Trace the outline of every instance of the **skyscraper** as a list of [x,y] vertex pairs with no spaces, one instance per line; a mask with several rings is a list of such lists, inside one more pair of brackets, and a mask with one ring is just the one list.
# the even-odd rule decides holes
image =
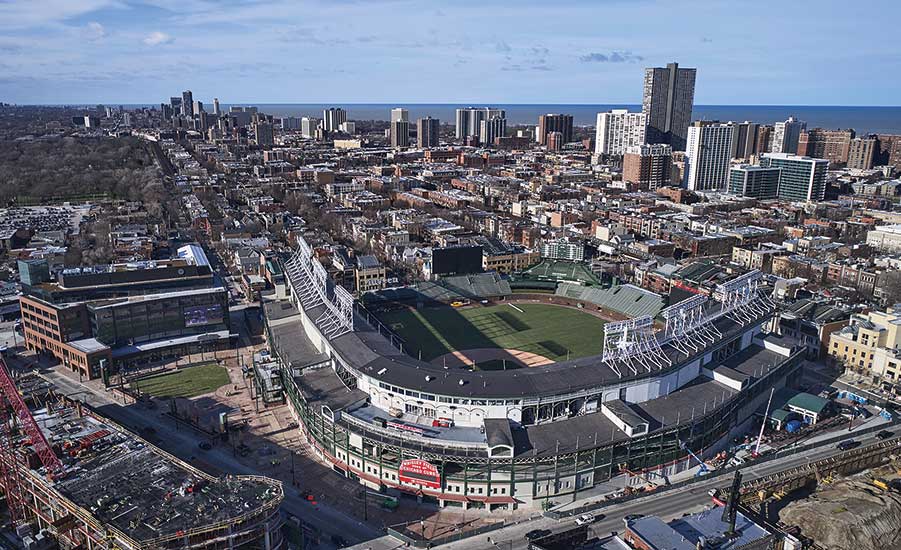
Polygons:
[[693,191],[725,190],[729,176],[729,171],[735,127],[730,123],[706,122],[695,122],[688,130],[688,135],[684,163],[684,186]]
[[668,143],[677,151],[685,150],[688,127],[691,121],[696,73],[695,68],[679,68],[678,63],[669,63],[666,67],[650,68],[645,69],[642,111],[646,118],[647,127],[646,143]]
[[560,114],[545,114],[539,116],[536,137],[536,142],[542,145],[547,145],[547,134],[550,132],[561,132],[563,143],[568,143],[572,141],[573,125],[573,119],[572,115]]
[[672,147],[665,144],[653,144],[651,145],[635,145],[627,148],[623,158],[623,180],[645,186],[652,190],[668,185],[671,179],[672,167]]
[[824,200],[826,187],[825,180],[828,165],[828,161],[824,159],[817,159],[784,153],[765,153],[761,158],[760,163],[762,167],[777,168],[781,169],[778,192],[778,197],[789,200],[813,202]]
[[213,114],[217,116],[221,114],[219,102],[218,98],[214,98],[213,103]]
[[327,131],[335,131],[339,130],[339,125],[347,120],[347,115],[345,110],[341,108],[328,108],[323,111],[322,128]]
[[255,121],[252,126],[254,131],[255,141],[256,145],[262,147],[271,147],[274,143],[274,138],[272,125],[269,122]]
[[495,116],[491,118],[483,120],[481,119],[479,137],[480,143],[484,146],[493,146],[494,144],[495,138],[505,136],[506,132],[506,119],[500,116]]
[[409,114],[407,109],[401,108],[395,108],[391,110],[391,115],[390,122],[403,121],[409,121]]
[[457,139],[463,139],[470,136],[476,136],[480,135],[482,121],[494,118],[500,118],[505,119],[505,111],[500,109],[467,107],[456,110],[456,130],[455,135]]
[[188,117],[193,117],[193,99],[191,90],[187,90],[182,92],[182,99],[181,103],[182,115]]
[[759,124],[746,121],[735,125],[735,136],[733,143],[732,158],[739,159],[747,159],[758,153],[757,145],[758,131]]
[[873,161],[877,147],[877,140],[873,137],[857,138],[850,141],[849,154],[847,164],[848,168],[853,169],[870,170],[873,166]]
[[825,159],[833,163],[847,163],[851,141],[854,137],[854,130],[825,130],[821,128],[815,128],[800,133],[797,151],[798,155]]
[[315,132],[320,122],[316,119],[311,117],[302,117],[301,122],[301,133],[303,137],[310,138],[314,137]]
[[400,119],[390,122],[390,142],[392,147],[405,147],[409,146],[409,123],[407,120]]
[[806,122],[800,121],[791,116],[785,122],[776,122],[774,126],[772,147],[770,152],[777,153],[797,154],[801,132],[806,130]]
[[430,117],[417,119],[417,146],[421,148],[430,147],[435,147],[439,145],[439,129],[440,123],[438,119],[434,119]]
[[282,117],[280,120],[281,127],[283,131],[299,130],[301,121],[298,117]]
[[643,113],[632,113],[626,110],[613,110],[608,113],[599,113],[597,117],[595,153],[599,155],[621,155],[630,147],[645,144],[646,118]]
[[202,112],[204,111],[203,105],[203,101],[195,100],[193,103],[193,115],[197,115]]

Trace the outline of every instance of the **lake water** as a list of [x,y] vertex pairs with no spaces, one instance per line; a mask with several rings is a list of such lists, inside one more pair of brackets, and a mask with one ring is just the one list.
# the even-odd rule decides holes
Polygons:
[[[769,124],[793,116],[807,123],[808,128],[819,127],[830,129],[842,129],[853,128],[858,134],[873,133],[901,133],[901,107],[786,106],[696,105],[693,110],[693,120],[750,121]],[[391,108],[400,107],[408,109],[411,121],[421,117],[431,116],[451,125],[455,120],[455,109],[471,105],[443,104],[256,104],[262,112],[278,116],[313,116],[321,119],[323,109],[332,106],[339,106],[348,111],[348,120],[388,120]],[[616,109],[627,109],[640,112],[640,105],[619,105],[607,104],[587,105],[565,104],[492,104],[489,106],[506,109],[507,124],[537,124],[538,115],[548,113],[563,113],[573,115],[575,125],[595,125],[596,113]],[[227,109],[228,105],[223,104],[222,109]],[[472,105],[478,107],[486,105]]]

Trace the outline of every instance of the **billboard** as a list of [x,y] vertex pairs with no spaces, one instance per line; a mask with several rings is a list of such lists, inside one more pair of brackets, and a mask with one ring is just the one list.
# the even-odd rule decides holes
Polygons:
[[482,272],[482,246],[453,246],[455,247],[434,248],[432,254],[432,273],[436,275],[461,275]]
[[441,479],[440,474],[436,466],[426,461],[419,459],[410,459],[402,461],[398,471],[398,477],[401,482],[415,484],[435,489],[441,489]]
[[206,325],[219,324],[224,322],[224,314],[222,306],[218,304],[213,304],[209,305],[185,307],[183,310],[183,314],[186,327],[202,326]]

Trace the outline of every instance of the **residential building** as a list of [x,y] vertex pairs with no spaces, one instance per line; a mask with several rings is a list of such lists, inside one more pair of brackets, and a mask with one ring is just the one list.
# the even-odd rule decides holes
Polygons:
[[773,142],[769,152],[795,154],[798,152],[798,146],[800,139],[801,132],[806,129],[806,122],[800,121],[791,116],[786,121],[774,123]]
[[407,109],[401,108],[395,108],[391,110],[390,117],[390,122],[395,122],[400,121],[409,122],[409,114]]
[[573,116],[564,114],[544,114],[539,116],[536,137],[536,142],[541,145],[547,145],[547,137],[549,132],[561,132],[563,144],[572,141],[573,123]]
[[866,244],[875,249],[884,252],[892,253],[892,254],[901,252],[901,225],[886,225],[884,226],[879,226],[872,230],[867,232]]
[[440,120],[429,117],[417,119],[417,146],[421,148],[437,147],[439,144],[439,134]]
[[735,130],[734,126],[730,123],[704,122],[695,122],[688,130],[688,137],[684,162],[684,186],[690,190],[696,191],[713,190],[725,190],[729,179],[729,168],[732,155],[732,146]]
[[873,168],[873,162],[877,147],[877,140],[871,136],[866,138],[855,138],[850,143],[847,165],[848,169],[853,169],[868,170]]
[[300,128],[302,136],[306,138],[313,138],[317,129],[319,125],[319,121],[317,119],[309,117],[302,117],[301,119]]
[[561,151],[566,141],[562,132],[554,131],[548,133],[546,137],[546,146],[548,151]]
[[632,182],[653,190],[669,185],[672,172],[672,147],[665,144],[647,144],[645,145],[634,145],[626,149],[623,160],[623,181]]
[[378,260],[375,256],[368,255],[356,256],[355,282],[357,291],[361,294],[370,291],[385,289],[387,280],[386,269]]
[[816,159],[783,153],[765,153],[761,159],[761,166],[781,169],[779,182],[778,197],[783,199],[801,201],[821,201],[825,198],[826,183],[825,179],[828,166],[828,161],[824,159]]
[[647,68],[645,72],[642,111],[645,116],[647,125],[647,143],[663,143],[670,144],[674,150],[683,151],[687,144],[687,133],[691,118],[696,75],[696,68],[680,68],[677,63],[670,63],[664,68]]
[[825,159],[832,163],[843,164],[848,162],[851,141],[854,137],[854,130],[826,130],[818,128],[800,132],[797,155]]
[[481,122],[495,118],[505,118],[505,111],[501,109],[468,107],[464,108],[456,109],[456,126],[455,135],[457,139],[464,139],[473,136],[479,136],[481,131]]
[[752,122],[746,121],[744,122],[735,124],[735,135],[733,140],[732,159],[749,159],[758,153],[758,133],[759,125]]
[[334,107],[323,110],[322,128],[326,131],[337,131],[342,123],[347,122],[347,114],[345,110],[341,108],[335,108]]
[[874,383],[885,382],[892,385],[901,379],[901,329],[901,312],[895,306],[885,311],[871,311],[867,313],[851,315],[849,325],[831,334],[828,346],[828,354],[831,359],[857,372],[871,376]]
[[193,98],[191,90],[187,90],[182,93],[181,112],[182,116],[190,118],[193,117]]
[[395,120],[390,123],[390,143],[392,147],[405,147],[409,146],[409,122],[406,120]]
[[805,345],[808,358],[813,359],[826,359],[829,346],[829,342],[833,333],[848,325],[851,315],[848,307],[833,304],[820,297],[801,299],[785,306],[776,318],[776,333],[793,338]]
[[623,155],[628,147],[645,144],[646,121],[647,119],[645,113],[633,113],[623,109],[619,109],[604,113],[598,113],[596,130],[595,151],[596,155]]
[[280,119],[281,129],[284,131],[295,131],[300,129],[301,119],[296,117],[281,117]]
[[260,147],[272,147],[274,144],[274,137],[272,123],[257,121],[252,124],[256,145]]
[[892,165],[901,171],[901,135],[883,134],[877,134],[878,148],[874,160],[874,165],[879,166]]
[[767,168],[751,165],[743,165],[731,168],[728,191],[737,195],[762,199],[776,198],[778,194],[779,181],[781,172],[781,168]]
[[479,136],[480,143],[487,145],[493,145],[496,138],[505,136],[506,132],[506,119],[498,116],[493,117],[493,118],[481,120]]

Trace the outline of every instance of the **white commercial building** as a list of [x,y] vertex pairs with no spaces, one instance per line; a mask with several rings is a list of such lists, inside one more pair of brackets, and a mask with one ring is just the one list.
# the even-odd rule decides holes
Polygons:
[[868,231],[867,236],[866,244],[875,249],[885,252],[894,253],[901,252],[901,225],[895,224],[895,225],[878,226],[874,230]]
[[729,176],[731,155],[735,129],[731,123],[696,123],[688,129],[687,145],[684,161],[684,186],[693,191],[726,190]]
[[646,118],[643,113],[633,113],[626,110],[614,110],[606,113],[597,113],[596,146],[595,153],[599,155],[622,155],[629,147],[645,144]]

